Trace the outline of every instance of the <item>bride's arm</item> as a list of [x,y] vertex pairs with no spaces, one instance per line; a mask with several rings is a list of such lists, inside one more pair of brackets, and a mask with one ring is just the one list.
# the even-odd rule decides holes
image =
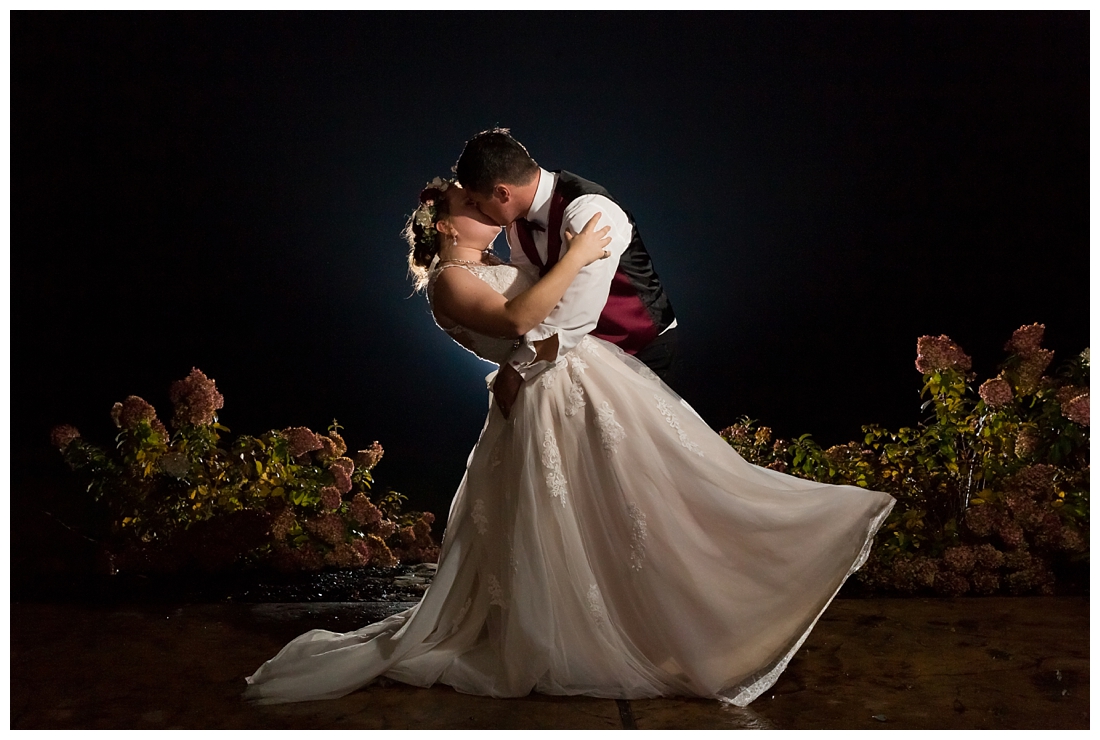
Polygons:
[[600,214],[596,214],[575,237],[570,234],[569,249],[552,269],[530,288],[512,299],[507,299],[469,271],[460,269],[447,269],[436,280],[433,296],[433,305],[438,317],[447,319],[481,334],[499,337],[520,337],[540,324],[554,308],[581,269],[604,256],[604,248],[611,240],[606,234],[609,228],[595,229]]

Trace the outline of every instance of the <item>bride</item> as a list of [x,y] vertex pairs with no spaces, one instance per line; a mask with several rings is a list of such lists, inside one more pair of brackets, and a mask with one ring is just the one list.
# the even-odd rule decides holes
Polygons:
[[[418,686],[446,683],[461,692],[502,698],[540,693],[627,699],[674,695],[713,697],[744,707],[773,685],[848,576],[862,565],[878,528],[895,502],[888,494],[803,480],[749,464],[645,366],[616,347],[590,336],[526,384],[509,409],[492,406],[451,506],[435,579],[418,606],[348,634],[314,630],[295,639],[248,678],[247,698],[264,704],[340,697],[381,676]],[[488,250],[500,227],[483,216],[459,185],[438,180],[424,192],[407,230],[411,271],[427,293],[437,323],[466,349],[493,363],[505,362],[529,331],[546,317],[582,267],[605,256],[608,240],[594,217],[578,235],[567,234],[568,252],[542,279],[495,259]],[[543,356],[555,358],[557,347],[535,346]]]

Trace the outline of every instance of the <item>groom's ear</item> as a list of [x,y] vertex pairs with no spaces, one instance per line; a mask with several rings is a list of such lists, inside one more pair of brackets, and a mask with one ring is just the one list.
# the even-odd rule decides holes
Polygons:
[[492,196],[502,203],[507,203],[511,197],[511,192],[507,185],[499,184],[492,188]]

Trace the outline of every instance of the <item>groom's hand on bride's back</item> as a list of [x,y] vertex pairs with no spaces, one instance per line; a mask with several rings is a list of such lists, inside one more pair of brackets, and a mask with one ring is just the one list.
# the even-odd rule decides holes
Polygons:
[[[511,409],[517,397],[524,378],[511,365],[505,364],[500,367],[493,384],[493,391],[494,399],[505,418],[509,418]],[[558,333],[550,337],[533,342],[536,353],[533,362],[543,361],[552,362],[557,359],[559,346]]]
[[518,395],[519,389],[523,381],[522,376],[510,364],[503,364],[500,368],[492,385],[494,400],[504,417],[509,418],[511,409]]

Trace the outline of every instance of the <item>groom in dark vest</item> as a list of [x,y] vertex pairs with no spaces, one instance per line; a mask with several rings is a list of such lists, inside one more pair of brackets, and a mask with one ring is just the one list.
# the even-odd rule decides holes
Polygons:
[[596,261],[582,270],[545,322],[526,336],[530,341],[555,340],[549,352],[524,344],[501,369],[494,384],[494,394],[506,415],[522,381],[542,371],[557,355],[571,350],[587,333],[615,344],[647,365],[667,383],[671,378],[676,354],[676,320],[670,302],[660,282],[631,214],[620,206],[602,186],[565,171],[544,171],[507,129],[497,128],[480,133],[467,142],[454,169],[458,180],[485,215],[505,227],[513,264],[528,264],[542,275],[556,263],[563,251],[565,230],[578,234],[594,214],[601,213],[597,227],[611,226],[610,259]]

